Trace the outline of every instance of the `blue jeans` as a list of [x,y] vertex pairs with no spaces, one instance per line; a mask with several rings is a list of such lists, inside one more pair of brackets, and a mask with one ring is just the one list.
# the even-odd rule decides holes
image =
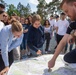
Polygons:
[[27,39],[24,37],[23,36],[23,40],[20,46],[20,50],[23,50],[24,49],[25,51],[27,43]]
[[[70,44],[70,46],[69,50],[72,51],[73,45],[74,44]],[[68,47],[68,44],[66,44],[65,49],[65,53]]]

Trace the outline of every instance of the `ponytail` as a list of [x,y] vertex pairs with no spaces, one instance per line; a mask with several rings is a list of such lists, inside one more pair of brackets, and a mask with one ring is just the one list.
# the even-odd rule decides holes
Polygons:
[[12,27],[12,32],[16,32],[15,31],[19,32],[23,31],[23,29],[22,25],[19,21],[15,20],[13,20],[11,21]]

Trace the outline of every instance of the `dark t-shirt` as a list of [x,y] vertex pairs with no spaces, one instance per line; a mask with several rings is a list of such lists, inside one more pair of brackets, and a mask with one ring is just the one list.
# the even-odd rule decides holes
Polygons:
[[76,21],[73,21],[73,23],[72,21],[67,29],[67,32],[65,33],[70,34],[72,30],[76,30]]

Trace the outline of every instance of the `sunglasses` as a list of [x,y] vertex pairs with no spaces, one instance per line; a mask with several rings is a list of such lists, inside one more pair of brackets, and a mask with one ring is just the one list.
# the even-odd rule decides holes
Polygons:
[[3,15],[3,17],[8,17],[5,15]]

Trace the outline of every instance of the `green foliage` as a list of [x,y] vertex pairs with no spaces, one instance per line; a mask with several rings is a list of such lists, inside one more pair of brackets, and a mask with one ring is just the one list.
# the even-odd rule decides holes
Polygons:
[[10,17],[13,13],[17,13],[15,14],[19,15],[19,13],[15,6],[12,4],[11,3],[8,7],[8,8],[7,12]]
[[29,4],[28,3],[26,7],[19,2],[19,4],[17,6],[18,11],[20,14],[20,16],[29,16],[27,15],[31,14],[31,9]]
[[14,13],[15,13],[19,16],[26,16],[27,17],[30,13],[31,15],[31,8],[29,4],[27,4],[27,6],[22,5],[20,2],[19,2],[16,8],[14,5],[14,4],[7,5],[7,3],[6,3],[2,0],[0,0],[0,3],[4,4],[7,10],[8,15],[10,16]]
[[38,0],[39,3],[37,7],[38,8],[37,13],[40,14],[40,15],[44,21],[48,16],[48,15],[53,14],[53,15],[61,12],[60,6],[61,0],[51,0],[53,1],[48,4],[47,4],[45,0]]
[[[39,14],[42,18],[42,20],[44,20],[49,16],[47,15],[54,14],[62,12],[61,11],[59,7],[61,2],[61,0],[51,0],[53,1],[48,4],[47,5],[46,0],[38,0],[39,4],[37,6],[37,10],[38,8],[37,13],[37,14]],[[0,3],[4,4],[7,10],[7,12],[11,17],[11,15],[14,11],[17,15],[22,16],[26,16],[26,17],[31,14],[31,10],[31,8],[29,4],[28,4],[25,6],[23,5],[19,2],[16,8],[13,4],[7,5],[8,4],[3,1],[5,0],[0,0]],[[35,14],[37,12],[33,12],[32,14]]]
[[2,0],[0,0],[0,4],[1,2],[4,6],[5,4],[5,7],[9,6],[6,4],[8,3],[6,3]]
[[37,14],[39,14],[42,18],[42,20],[46,19],[47,14],[46,11],[46,6],[47,4],[45,0],[38,0],[39,4],[37,5],[38,11],[37,9]]
[[54,0],[48,4],[47,7],[48,13],[54,14],[62,12],[61,11],[60,6],[61,0]]

